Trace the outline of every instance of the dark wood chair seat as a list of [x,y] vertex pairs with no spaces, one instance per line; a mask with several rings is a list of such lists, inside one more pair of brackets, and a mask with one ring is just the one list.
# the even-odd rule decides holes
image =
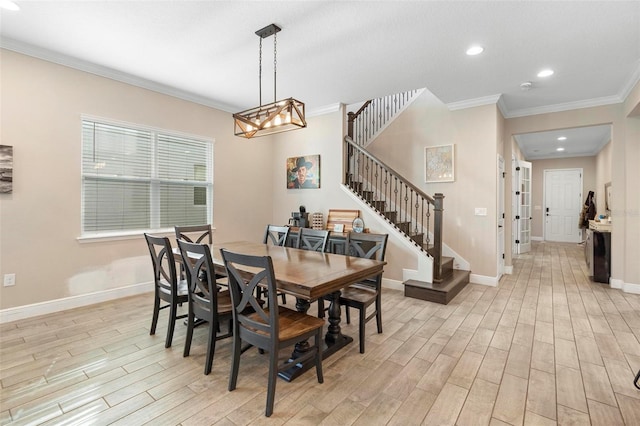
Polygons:
[[[283,343],[307,334],[311,331],[323,326],[325,320],[298,312],[282,306],[278,306],[278,321],[279,341]],[[252,320],[266,325],[267,324],[258,313],[253,313],[246,316]],[[268,332],[252,328],[256,333],[268,336]],[[269,309],[264,309],[265,314],[269,315]]]
[[377,293],[375,289],[367,286],[351,285],[343,290],[340,299],[341,304],[346,305],[356,304],[361,305],[365,307],[376,301]]

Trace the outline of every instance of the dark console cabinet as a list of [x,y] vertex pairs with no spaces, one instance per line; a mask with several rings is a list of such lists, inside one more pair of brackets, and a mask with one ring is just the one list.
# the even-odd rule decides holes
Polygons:
[[592,230],[588,230],[587,245],[586,249],[587,261],[591,260],[590,270],[594,281],[609,284],[611,266],[611,232],[601,232]]

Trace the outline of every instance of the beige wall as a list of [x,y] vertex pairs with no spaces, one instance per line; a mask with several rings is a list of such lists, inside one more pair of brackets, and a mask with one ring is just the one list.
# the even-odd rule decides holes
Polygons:
[[[531,232],[532,238],[540,239],[544,238],[545,207],[544,196],[544,170],[570,169],[582,169],[582,199],[581,206],[589,191],[596,191],[596,200],[603,196],[603,190],[597,190],[596,181],[596,156],[589,157],[580,157],[555,159],[537,160],[532,161],[532,227]],[[576,214],[576,228],[578,225],[578,211]]]
[[16,287],[0,287],[0,308],[7,308],[127,286],[150,281],[153,277],[143,236],[127,240],[80,243],[80,218],[81,114],[157,127],[215,139],[214,148],[214,225],[217,229],[215,237],[219,241],[252,238],[261,234],[272,213],[272,144],[267,140],[246,141],[232,136],[232,116],[224,112],[5,50],[1,50],[0,67],[2,105],[0,143],[14,146],[14,178],[13,193],[0,195],[0,275],[16,272]]
[[[451,111],[430,92],[426,91],[368,147],[372,153],[408,179],[427,194],[441,193],[445,194],[444,205],[444,242],[470,263],[472,273],[488,277],[497,277],[497,228],[496,224],[497,196],[497,156],[498,136],[497,125],[499,121],[497,107],[493,105]],[[426,184],[424,180],[424,149],[428,146],[451,144],[455,144],[455,181],[450,183]],[[487,216],[474,216],[475,207],[487,208]]]

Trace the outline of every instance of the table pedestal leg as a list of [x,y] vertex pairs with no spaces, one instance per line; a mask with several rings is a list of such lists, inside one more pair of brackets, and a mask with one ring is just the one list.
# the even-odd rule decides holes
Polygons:
[[[309,350],[310,346],[309,342],[306,340],[301,342],[296,343],[295,348],[292,354],[292,359],[295,359]],[[310,306],[310,302],[306,300],[298,298],[296,300],[296,311],[307,314]]]
[[[323,344],[323,360],[340,349],[353,341],[352,337],[341,334],[340,321],[341,311],[339,303],[340,291],[331,294],[331,300],[329,308],[329,323]],[[286,370],[279,373],[280,377],[290,382],[307,370],[315,366],[314,360],[310,360],[303,364],[297,364]],[[297,343],[290,359],[295,359],[301,354],[309,350],[310,345],[307,341]],[[297,299],[296,310],[305,313],[308,311],[310,304],[308,301]]]

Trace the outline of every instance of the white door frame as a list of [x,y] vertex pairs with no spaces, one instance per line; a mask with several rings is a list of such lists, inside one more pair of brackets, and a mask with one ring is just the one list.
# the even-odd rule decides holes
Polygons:
[[504,234],[505,212],[505,171],[504,158],[498,153],[498,171],[497,175],[498,183],[497,187],[498,189],[497,224],[497,277],[499,281],[505,270],[505,238]]

